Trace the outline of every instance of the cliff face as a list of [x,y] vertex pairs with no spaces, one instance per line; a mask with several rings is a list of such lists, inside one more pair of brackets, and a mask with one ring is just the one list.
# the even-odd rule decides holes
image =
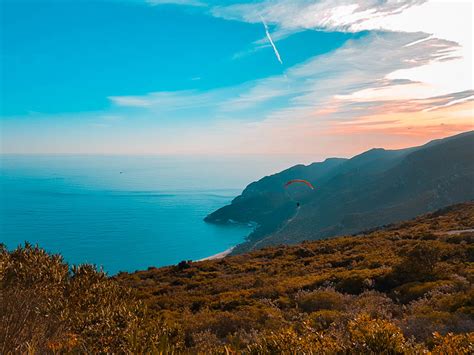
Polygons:
[[[277,244],[293,244],[304,240],[321,239],[340,234],[348,234],[409,218],[452,204],[474,199],[474,132],[467,132],[459,135],[431,142],[423,146],[400,150],[373,149],[350,159],[329,159],[321,163],[315,163],[308,166],[298,165],[274,175],[266,177],[249,185],[231,204],[216,211],[206,217],[206,221],[213,223],[226,223],[230,220],[246,223],[255,221],[259,226],[249,237],[248,241],[237,248],[235,252],[240,252]],[[316,190],[310,190],[302,186],[294,188],[289,192],[283,188],[284,182],[294,178],[300,178],[308,180],[316,186]],[[296,202],[301,205],[298,209]]]

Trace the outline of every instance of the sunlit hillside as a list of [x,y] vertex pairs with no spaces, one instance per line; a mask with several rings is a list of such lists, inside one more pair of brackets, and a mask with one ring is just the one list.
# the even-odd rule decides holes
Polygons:
[[474,203],[465,203],[386,228],[346,237],[264,249],[247,254],[202,262],[183,262],[175,266],[155,268],[109,278],[89,266],[74,267],[71,271],[61,257],[48,255],[42,250],[28,245],[11,252],[2,249],[0,268],[1,295],[0,310],[0,348],[2,353],[23,352],[104,352],[251,353],[424,353],[429,350],[437,354],[472,353],[474,344],[473,296],[474,248]]

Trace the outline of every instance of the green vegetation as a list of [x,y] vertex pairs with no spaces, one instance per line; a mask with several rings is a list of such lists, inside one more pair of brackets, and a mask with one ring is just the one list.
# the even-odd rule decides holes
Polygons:
[[175,266],[121,274],[111,278],[87,265],[70,268],[59,256],[50,256],[41,249],[27,245],[11,252],[2,248],[0,255],[0,353],[30,352],[34,353],[75,352],[188,353],[256,354],[273,353],[361,353],[410,354],[414,353],[453,354],[470,354],[474,352],[474,290],[472,286],[474,275],[474,232],[458,232],[474,227],[474,203],[464,203],[406,222],[358,235],[263,249],[247,254],[200,262],[183,262]]

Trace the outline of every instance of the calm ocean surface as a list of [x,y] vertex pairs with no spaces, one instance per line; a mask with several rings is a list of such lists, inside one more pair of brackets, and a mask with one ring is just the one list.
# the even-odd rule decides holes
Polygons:
[[1,156],[0,177],[0,241],[10,249],[26,241],[39,245],[50,252],[62,254],[69,263],[91,263],[102,266],[109,274],[171,264],[190,259],[195,260],[221,252],[243,241],[252,229],[245,227],[224,227],[204,223],[203,219],[207,214],[231,201],[249,182],[288,166],[289,162],[277,162],[259,158],[242,161],[238,158],[186,158],[145,156]]

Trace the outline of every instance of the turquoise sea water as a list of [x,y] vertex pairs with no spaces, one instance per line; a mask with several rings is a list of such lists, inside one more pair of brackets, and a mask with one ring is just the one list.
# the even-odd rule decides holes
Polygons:
[[2,156],[0,174],[0,241],[10,249],[26,241],[39,245],[50,252],[62,254],[68,262],[75,264],[88,262],[101,266],[111,275],[119,271],[132,271],[150,266],[163,266],[190,259],[195,260],[221,252],[243,241],[252,229],[245,226],[222,227],[204,223],[203,218],[212,211],[228,203],[252,180],[278,169],[274,163],[257,159],[245,162],[245,166],[237,159],[136,156]]

